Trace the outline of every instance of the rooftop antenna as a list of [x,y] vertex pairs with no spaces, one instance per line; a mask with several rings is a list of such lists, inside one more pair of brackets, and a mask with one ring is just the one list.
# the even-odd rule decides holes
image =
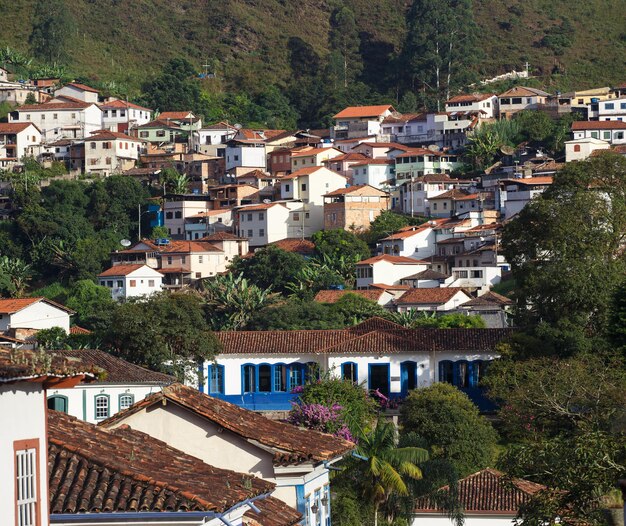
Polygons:
[[120,242],[121,245],[125,247],[129,247],[131,245],[131,241],[127,239],[122,239]]

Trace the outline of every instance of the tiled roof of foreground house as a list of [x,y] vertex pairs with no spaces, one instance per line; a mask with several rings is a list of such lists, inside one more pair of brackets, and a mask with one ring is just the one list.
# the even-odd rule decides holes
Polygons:
[[[501,514],[516,514],[520,506],[525,503],[537,492],[543,490],[545,486],[521,479],[510,479],[501,472],[487,468],[460,480],[457,484],[458,499],[466,514],[478,513]],[[443,511],[428,497],[417,498],[414,511],[418,513]],[[444,486],[437,491],[449,493],[449,486]]]
[[105,372],[99,379],[99,383],[126,383],[131,384],[154,383],[168,385],[177,381],[174,377],[147,369],[131,363],[98,349],[80,349],[76,350],[58,350],[54,351],[55,355],[64,359],[77,361],[89,367],[104,370]]
[[102,368],[76,357],[68,356],[55,352],[41,352],[26,350],[10,350],[0,349],[0,383],[5,383],[23,380],[53,381],[72,377],[88,378],[92,379],[103,372]]
[[405,329],[398,325],[384,320],[376,321],[373,327],[367,325],[373,320],[369,320],[350,329],[332,330],[257,331],[248,331],[216,332],[216,336],[222,345],[221,354],[318,354],[375,352],[385,355],[407,352],[455,351],[484,351],[493,350],[497,344],[512,335],[513,329]]
[[[90,513],[138,511],[205,511],[221,513],[248,499],[270,493],[275,488],[273,484],[250,475],[213,467],[150,436],[123,426],[113,430],[106,430],[56,411],[50,411],[48,418],[50,512],[55,513]],[[263,512],[260,516],[251,511],[245,514],[263,526],[290,526],[298,522],[300,514],[270,496],[254,503]],[[271,518],[266,521],[264,515]]]
[[449,301],[459,292],[465,292],[464,288],[454,287],[448,287],[446,288],[413,288],[404,293],[401,297],[396,300],[396,303],[400,305],[409,304],[416,304],[420,305],[427,304],[442,304]]
[[150,396],[99,424],[105,426],[124,420],[127,415],[135,413],[145,408],[166,402],[175,403],[216,424],[250,441],[257,442],[274,451],[274,463],[278,465],[286,465],[312,461],[319,462],[339,457],[353,448],[354,444],[324,433],[296,427],[292,425],[269,419],[259,414],[202,393],[196,389],[179,384],[174,384]]

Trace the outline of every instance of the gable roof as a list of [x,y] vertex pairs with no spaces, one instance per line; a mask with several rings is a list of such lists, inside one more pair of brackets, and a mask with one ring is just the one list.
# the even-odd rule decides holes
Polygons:
[[98,90],[81,83],[72,82],[67,84],[64,87],[68,86],[84,91],[95,93],[99,93],[99,91]]
[[102,130],[96,132],[92,135],[85,139],[88,141],[97,141],[110,140],[121,139],[134,142],[143,142],[142,140],[136,137],[132,137],[124,133],[117,132],[106,130]]
[[609,121],[574,121],[571,126],[572,131],[595,130],[601,130],[626,129],[626,121],[621,121],[611,120]]
[[274,465],[288,465],[329,460],[342,456],[353,448],[354,444],[345,440],[313,430],[300,428],[289,424],[267,418],[262,415],[200,392],[196,389],[180,384],[173,384],[135,404],[128,409],[119,413],[104,421],[100,425],[108,427],[115,423],[123,422],[126,416],[165,401],[174,403],[253,443],[258,443],[272,451]]
[[396,300],[396,303],[400,305],[414,304],[418,305],[433,304],[442,304],[451,300],[456,294],[460,292],[469,297],[464,289],[456,287],[441,287],[439,288],[415,288],[407,290],[401,297]]
[[488,93],[490,94],[463,94],[455,96],[448,100],[445,104],[451,104],[467,102],[473,103],[474,102],[479,102],[490,98],[495,96],[495,94]]
[[116,109],[123,108],[121,109],[129,108],[151,112],[152,110],[148,108],[140,106],[131,102],[115,99],[99,105],[101,109]]
[[20,106],[12,110],[17,112],[28,111],[44,111],[67,110],[81,110],[97,104],[93,103],[89,103],[80,101],[73,101],[71,102],[51,102],[39,104],[32,104]]
[[312,166],[310,167],[302,168],[293,172],[292,173],[280,178],[280,180],[289,180],[304,176],[310,175],[320,170],[327,170],[334,174],[339,175],[325,167],[321,166]]
[[70,513],[126,511],[201,511],[224,512],[242,501],[271,492],[275,485],[250,475],[213,467],[148,435],[123,426],[113,431],[98,427],[57,411],[49,411],[48,420],[50,513]]
[[97,383],[110,384],[147,384],[168,385],[177,381],[174,377],[139,366],[126,361],[107,352],[97,349],[79,349],[77,350],[55,350],[54,355],[71,360],[78,360],[90,368],[104,371],[104,374],[98,379]]
[[463,304],[463,307],[474,306],[480,306],[497,305],[501,306],[512,305],[514,302],[510,299],[502,295],[492,291],[488,291],[488,292]]
[[31,122],[13,122],[9,123],[0,123],[0,134],[16,134],[21,132],[25,130],[29,127],[32,126],[39,131],[40,131],[36,125]]
[[341,290],[329,289],[327,290],[320,290],[314,298],[314,301],[321,303],[335,303],[345,295],[348,294],[355,294],[371,301],[378,301],[384,293],[384,290],[373,290],[369,289],[359,290]]
[[158,270],[152,268],[144,264],[128,264],[126,265],[115,265],[99,274],[98,273],[98,277],[125,276],[126,276],[145,267],[156,273],[161,274]]
[[455,188],[447,191],[443,193],[433,197],[429,197],[430,200],[443,199],[459,200],[463,200],[477,197],[477,194],[469,194],[468,192]]
[[518,96],[538,96],[547,97],[551,95],[544,91],[534,88],[519,86],[510,89],[498,95],[498,97],[509,97],[517,95]]
[[195,118],[194,114],[190,111],[169,111],[167,112],[163,112],[159,114],[158,118],[161,120],[187,120]]
[[376,196],[381,197],[388,196],[387,192],[381,190],[368,184],[360,184],[338,189],[324,195],[324,197],[337,196],[349,194],[354,194],[366,196]]
[[333,116],[333,119],[348,118],[377,117],[379,117],[387,111],[395,111],[392,105],[375,105],[373,106],[364,106],[348,107]]
[[0,299],[0,314],[13,314],[25,308],[40,302],[46,303],[61,310],[65,311],[71,315],[75,313],[74,311],[65,306],[43,297],[34,297],[32,298],[20,298]]
[[[467,514],[493,513],[506,514],[517,514],[520,506],[526,503],[536,493],[545,489],[545,486],[521,479],[513,478],[509,479],[502,473],[496,470],[487,468],[458,481],[457,486],[457,496],[459,503]],[[421,497],[416,500],[414,512],[420,513],[439,511],[444,511],[428,497]],[[450,490],[450,486],[444,486],[437,491],[447,494]]]
[[402,256],[396,256],[387,254],[384,254],[373,257],[357,262],[356,265],[369,265],[383,261],[388,262],[394,264],[402,264],[406,265],[411,264],[416,265],[425,264],[429,263],[424,261],[406,257]]
[[405,280],[413,279],[420,280],[438,280],[447,279],[449,276],[431,269],[427,269],[418,273],[400,279]]
[[103,371],[93,365],[74,357],[67,357],[53,352],[22,350],[14,351],[0,348],[0,383],[6,383],[20,381],[33,381],[44,382],[48,380],[58,380],[62,378],[76,378],[76,383],[82,379],[93,379]]
[[321,154],[328,152],[333,151],[337,153],[341,156],[341,151],[333,147],[328,147],[326,148],[314,148],[306,149],[298,151],[292,151],[291,156],[292,158],[297,157],[302,157],[313,156]]

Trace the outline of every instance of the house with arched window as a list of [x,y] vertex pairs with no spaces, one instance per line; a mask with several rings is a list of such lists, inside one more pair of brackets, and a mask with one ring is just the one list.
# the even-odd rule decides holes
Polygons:
[[393,398],[404,398],[411,389],[425,387],[443,381],[453,384],[465,392],[483,409],[490,406],[482,396],[480,380],[489,362],[498,357],[496,345],[511,335],[512,329],[407,329],[386,320],[374,318],[350,328],[341,330],[256,331],[221,332],[216,334],[223,347],[215,362],[205,363],[206,379],[200,386],[201,391],[249,409],[261,411],[289,410],[297,392],[312,376],[323,372],[349,380]]

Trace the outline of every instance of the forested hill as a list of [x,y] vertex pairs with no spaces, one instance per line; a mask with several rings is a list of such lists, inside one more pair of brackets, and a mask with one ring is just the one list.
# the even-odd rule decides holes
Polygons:
[[[309,75],[312,70],[323,69],[326,81],[342,85],[360,82],[380,95],[399,97],[403,92],[432,86],[433,77],[420,75],[432,52],[424,47],[425,42],[433,42],[433,28],[439,23],[444,29],[443,43],[447,46],[446,35],[456,35],[454,72],[471,68],[475,80],[522,68],[526,60],[545,86],[563,90],[626,82],[626,13],[623,0],[472,0],[298,0],[0,0],[0,45],[33,55],[33,26],[56,17],[65,20],[61,27],[46,30],[56,36],[34,54],[41,62],[63,42],[58,58],[74,76],[94,81],[115,81],[133,94],[147,77],[157,74],[169,59],[186,58],[200,72],[204,64],[224,82],[216,89],[233,88],[253,95],[272,83],[284,91],[295,77]],[[333,81],[332,69],[339,71],[347,53],[349,72],[339,72]],[[414,42],[407,61],[407,32],[422,42]],[[454,86],[457,91],[469,77],[463,75]],[[411,58],[419,55],[425,59],[411,62]],[[457,18],[449,28],[450,18]]]

